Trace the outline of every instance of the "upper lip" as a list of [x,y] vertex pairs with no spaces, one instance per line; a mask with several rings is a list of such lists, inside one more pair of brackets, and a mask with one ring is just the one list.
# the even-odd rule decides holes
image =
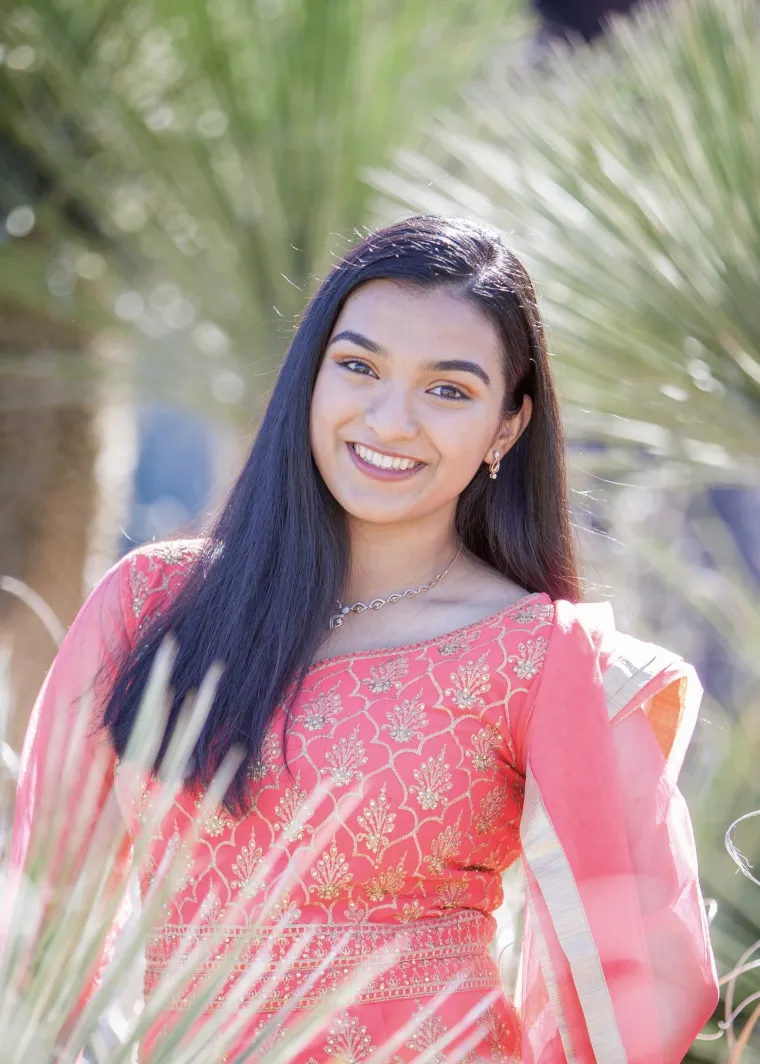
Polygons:
[[415,457],[395,452],[388,452],[374,445],[367,444],[360,441],[349,441],[351,445],[357,444],[375,452],[379,454],[388,456],[394,458],[407,459],[416,462],[422,462],[422,460],[415,458]]

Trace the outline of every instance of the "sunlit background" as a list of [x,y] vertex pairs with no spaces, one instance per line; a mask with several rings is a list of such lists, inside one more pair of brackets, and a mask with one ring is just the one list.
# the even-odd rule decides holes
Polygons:
[[[10,6],[0,20],[0,636],[12,653],[2,703],[9,715],[7,764],[20,746],[33,700],[63,632],[94,583],[118,557],[140,542],[199,528],[212,514],[248,448],[298,315],[317,280],[359,232],[409,213],[431,211],[470,216],[500,228],[531,271],[540,292],[569,432],[573,509],[585,562],[586,599],[612,601],[618,627],[676,650],[696,665],[706,696],[681,783],[692,810],[720,975],[728,973],[760,937],[760,887],[739,871],[723,845],[728,825],[760,804],[760,12],[754,0],[673,0],[634,6],[616,0],[323,0],[38,0]],[[749,1043],[742,1060],[760,1060],[752,999],[727,1037],[695,1043],[691,1060],[738,1060],[742,1027]],[[760,852],[760,820],[747,819],[734,832],[748,871]],[[760,969],[743,976],[711,1026],[760,989]]]

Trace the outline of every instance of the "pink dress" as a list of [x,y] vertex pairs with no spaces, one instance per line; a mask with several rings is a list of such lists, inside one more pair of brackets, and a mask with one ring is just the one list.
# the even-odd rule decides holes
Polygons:
[[[312,666],[287,731],[287,768],[282,755],[283,713],[276,713],[252,780],[256,805],[237,821],[221,807],[208,813],[197,847],[185,847],[183,878],[146,950],[145,994],[148,1002],[184,935],[214,942],[210,961],[159,1015],[142,1043],[142,1060],[223,961],[226,949],[253,921],[261,926],[205,1016],[209,1017],[257,959],[263,967],[236,1012],[251,1014],[219,1062],[230,1060],[297,994],[300,1010],[314,1010],[336,984],[356,989],[296,1057],[298,1064],[429,1061],[664,1062],[680,1061],[717,1002],[716,975],[698,883],[691,824],[675,782],[695,720],[702,690],[693,668],[671,652],[616,632],[609,604],[575,605],[537,592],[476,623],[424,642],[333,657]],[[195,551],[191,540],[143,547],[124,558],[101,580],[76,619],[37,700],[22,754],[12,864],[22,869],[40,795],[41,766],[55,713],[76,713],[76,698],[135,636],[153,610],[175,592]],[[502,872],[521,857],[528,887],[521,977],[516,1003],[505,997],[492,951]],[[181,846],[202,796],[185,790],[152,836],[152,861],[140,882],[143,897],[169,844]],[[156,797],[151,785],[136,794],[120,784],[121,767],[112,756],[112,772],[132,837],[138,835]],[[273,1049],[303,1011],[295,1011],[284,1025],[270,1024],[265,1045]],[[291,951],[283,979],[273,983],[270,972]],[[118,870],[123,881],[129,873],[130,848],[125,845]],[[85,757],[94,757],[104,738],[90,734]]]

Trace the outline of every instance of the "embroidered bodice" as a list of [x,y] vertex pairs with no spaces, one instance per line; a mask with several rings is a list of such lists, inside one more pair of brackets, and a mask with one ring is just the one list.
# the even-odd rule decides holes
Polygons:
[[[306,925],[320,924],[321,938],[310,957],[315,965],[339,936],[351,931],[349,950],[342,954],[341,967],[364,964],[403,927],[418,963],[385,973],[382,988],[371,984],[360,1001],[418,998],[443,990],[456,975],[463,979],[460,991],[497,987],[499,975],[487,948],[495,930],[491,914],[502,902],[501,873],[519,856],[519,824],[524,785],[512,731],[512,717],[522,709],[543,664],[554,610],[549,596],[538,592],[483,620],[421,643],[331,657],[312,666],[290,719],[283,758],[283,714],[280,709],[271,723],[250,785],[256,801],[250,814],[236,821],[221,807],[209,814],[194,858],[188,853],[184,882],[170,904],[163,927],[151,944],[147,958],[146,991],[149,995],[201,906],[207,910],[202,933],[223,939],[230,933],[223,921],[234,910],[241,924],[260,917],[276,894],[265,924],[284,923],[275,952],[280,957]],[[183,548],[173,547],[168,558],[159,550],[137,551],[130,560],[133,613],[139,628],[148,603],[156,606],[182,572]],[[154,840],[154,870],[173,836],[177,843],[185,836],[203,796],[186,794],[176,801]],[[277,880],[296,851],[318,846],[314,861],[283,895]],[[133,807],[135,829],[150,814],[150,787]],[[260,1011],[277,1009],[299,981],[294,976]],[[336,980],[330,971],[305,996],[313,1004]],[[325,792],[305,814],[311,794],[321,785]],[[275,861],[262,883],[261,867],[266,858]],[[300,976],[308,976],[310,965],[303,963]],[[143,894],[150,886],[150,873],[142,884]]]

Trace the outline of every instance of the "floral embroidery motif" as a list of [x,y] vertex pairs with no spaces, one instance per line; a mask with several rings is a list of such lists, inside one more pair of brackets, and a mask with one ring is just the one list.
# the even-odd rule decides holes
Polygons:
[[366,755],[363,742],[358,735],[358,725],[349,736],[341,738],[326,755],[325,759],[331,767],[321,769],[321,773],[329,773],[337,786],[347,786],[353,778],[362,779],[364,774],[360,771],[360,766],[366,764],[368,759]]
[[[148,544],[134,551],[130,557],[129,580],[132,603],[132,613],[135,620],[139,620],[148,598],[153,595],[163,593],[169,597],[172,595],[171,578],[179,568],[193,561],[206,542],[202,539],[172,541]],[[155,583],[154,572],[160,575],[158,586],[151,586]],[[161,563],[168,567],[178,567],[167,571],[162,567]]]
[[391,810],[391,805],[386,793],[386,785],[384,781],[377,799],[371,799],[369,804],[357,818],[359,825],[364,829],[355,836],[357,842],[364,841],[368,849],[374,856],[375,865],[379,862],[389,843],[387,836],[392,832],[396,816]]
[[399,861],[397,866],[388,868],[367,884],[366,890],[369,900],[373,902],[380,902],[388,895],[395,897],[402,892],[406,879],[406,874],[403,868],[405,854]]
[[338,853],[336,842],[334,838],[328,851],[324,852],[311,870],[311,874],[317,883],[309,886],[309,892],[316,891],[323,901],[331,901],[338,897],[349,884],[353,878],[353,874],[350,870],[343,854]]
[[306,730],[311,731],[323,730],[330,724],[335,723],[341,710],[341,703],[338,691],[340,685],[336,683],[329,691],[319,693],[310,701],[306,703],[304,710],[297,718],[303,725]]
[[397,690],[401,688],[401,681],[408,671],[408,661],[402,657],[397,657],[370,668],[370,677],[362,679],[362,684],[366,685],[373,694],[386,694],[393,688]]
[[507,784],[489,791],[481,801],[479,811],[474,822],[474,829],[477,834],[484,835],[492,833],[497,827],[506,808],[507,800]]
[[[182,839],[176,824],[167,847],[174,852],[172,871],[177,878],[173,889],[181,891],[196,882],[192,875],[194,863],[194,858],[191,847],[187,839]],[[150,881],[152,882],[158,870],[155,860],[151,859],[150,864]]]
[[420,729],[427,727],[428,721],[425,715],[425,705],[419,702],[421,696],[417,694],[410,700],[404,700],[386,714],[389,723],[382,725],[381,730],[387,730],[393,740],[400,743],[405,743],[415,738],[419,740],[423,738],[423,733]]
[[300,841],[306,831],[313,835],[313,829],[305,823],[305,815],[307,810],[305,806],[307,795],[301,785],[300,771],[296,776],[293,787],[286,789],[279,803],[274,810],[281,823],[274,825],[275,831],[282,830],[284,840],[288,842]]
[[458,667],[457,673],[451,673],[450,677],[455,687],[446,689],[445,694],[451,697],[455,705],[461,709],[472,709],[476,707],[485,707],[485,702],[481,695],[490,689],[490,675],[489,668],[485,663],[486,655],[482,654],[477,660]]
[[455,823],[447,825],[441,833],[431,843],[431,853],[423,858],[423,863],[427,864],[433,876],[442,876],[448,863],[457,855],[462,839],[462,834],[459,828],[461,817],[461,812]]
[[361,1024],[358,1018],[350,1016],[348,1012],[344,1010],[329,1030],[324,1048],[325,1052],[340,1058],[342,1064],[358,1064],[375,1050],[367,1031],[367,1027]]
[[280,751],[280,738],[269,728],[265,734],[262,744],[261,755],[251,768],[248,775],[253,782],[260,782],[269,774],[276,762],[277,756]]
[[439,898],[439,905],[443,908],[456,908],[461,904],[467,893],[467,880],[449,880],[441,884],[436,887],[436,893]]
[[440,804],[447,805],[445,793],[451,789],[452,782],[448,764],[444,762],[445,752],[444,747],[437,757],[431,756],[419,768],[414,770],[413,775],[418,784],[410,786],[410,791],[417,794],[417,799],[421,808],[425,810],[433,810]]
[[[216,838],[221,836],[229,829],[234,828],[234,823],[226,812],[223,807],[219,807],[208,815],[204,823],[204,830],[207,835]],[[200,810],[203,804],[204,798],[202,795],[195,802],[196,809]]]
[[548,642],[544,637],[539,637],[535,640],[529,639],[525,642],[518,643],[519,653],[515,655],[509,655],[507,661],[518,663],[513,667],[516,675],[522,679],[531,679],[537,674],[544,661],[548,646]]
[[263,855],[263,848],[244,845],[241,851],[236,855],[235,862],[231,865],[236,877],[231,883],[233,889],[237,888],[245,900],[250,900],[264,885],[262,881],[256,879],[256,870],[262,859]]
[[425,911],[419,902],[416,900],[410,903],[405,903],[401,913],[396,914],[396,919],[400,922],[405,923],[420,919],[425,915]]
[[479,632],[474,632],[469,634],[469,639],[462,634],[456,634],[438,643],[435,647],[441,655],[448,656],[452,656],[470,649],[470,640],[478,637]]
[[472,749],[466,752],[468,758],[472,759],[473,768],[477,771],[483,773],[489,772],[496,768],[497,762],[494,752],[502,743],[501,737],[496,728],[489,726],[475,733],[471,740]]
[[345,918],[349,923],[360,924],[364,922],[367,918],[369,911],[368,907],[364,901],[360,899],[351,901],[344,911]]
[[296,923],[302,915],[301,911],[294,902],[290,900],[289,893],[286,892],[278,902],[274,904],[271,910],[271,922],[278,923],[281,919],[285,925]]
[[436,1013],[425,1014],[426,1010],[423,1004],[419,1003],[416,1009],[418,1024],[413,1035],[406,1043],[407,1048],[419,1054],[424,1054],[425,1064],[443,1064],[445,1057],[442,1046],[440,1052],[435,1051],[438,1044],[448,1031],[447,1027]]
[[550,603],[527,602],[518,607],[514,613],[510,612],[510,617],[517,623],[521,625],[531,624],[535,622],[542,623],[548,623],[553,619],[554,611],[554,605]]

